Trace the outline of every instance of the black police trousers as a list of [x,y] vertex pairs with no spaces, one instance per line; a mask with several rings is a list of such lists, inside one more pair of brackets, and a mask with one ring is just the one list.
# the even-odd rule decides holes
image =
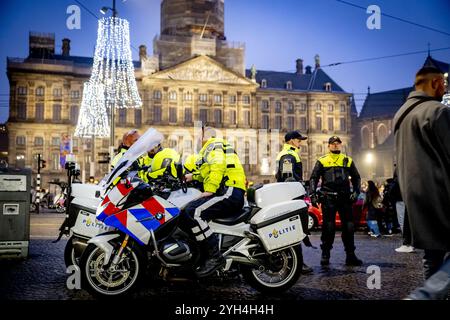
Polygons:
[[189,228],[191,232],[197,241],[200,242],[210,237],[212,233],[207,222],[216,218],[224,218],[240,214],[242,208],[244,204],[244,195],[245,193],[243,189],[229,187],[223,196],[213,196],[201,198],[193,201],[187,204],[181,215],[181,228],[185,227]]
[[335,235],[335,225],[336,213],[338,212],[340,217],[341,223],[342,235],[341,235],[346,253],[353,253],[355,249],[354,240],[354,223],[352,209],[352,203],[348,197],[336,196],[326,196],[321,200],[322,206],[323,223],[322,227],[321,244],[322,251],[330,251],[333,247]]

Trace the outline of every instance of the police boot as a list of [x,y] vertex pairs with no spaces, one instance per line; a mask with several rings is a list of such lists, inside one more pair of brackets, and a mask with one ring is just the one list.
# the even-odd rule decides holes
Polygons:
[[329,265],[330,255],[330,251],[328,250],[322,250],[322,252],[320,264],[323,266]]
[[204,240],[204,245],[208,246],[206,250],[207,256],[204,261],[196,271],[197,277],[205,277],[210,275],[225,264],[225,260],[220,252],[219,247],[218,237],[214,234],[213,235]]
[[361,266],[363,263],[363,261],[357,258],[354,252],[350,252],[352,253],[347,253],[346,261],[346,265],[349,266]]

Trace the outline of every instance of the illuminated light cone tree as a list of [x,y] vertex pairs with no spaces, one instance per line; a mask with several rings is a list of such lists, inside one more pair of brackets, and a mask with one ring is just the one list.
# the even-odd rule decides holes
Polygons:
[[[119,108],[127,108],[142,107],[142,102],[138,90],[135,78],[131,51],[129,25],[127,20],[116,17],[115,0],[112,8],[113,16],[100,19],[98,23],[98,31],[91,77],[84,93],[80,115],[75,134],[77,136],[91,136],[94,143],[96,137],[103,137],[110,136],[110,145],[109,149],[110,159],[114,157],[115,129],[114,109]],[[110,117],[108,122],[108,113]]]
[[83,90],[83,97],[80,109],[77,125],[75,131],[75,136],[85,138],[93,138],[97,137],[102,138],[110,136],[110,129],[104,96],[104,89],[102,85],[93,86],[90,82],[85,82]]

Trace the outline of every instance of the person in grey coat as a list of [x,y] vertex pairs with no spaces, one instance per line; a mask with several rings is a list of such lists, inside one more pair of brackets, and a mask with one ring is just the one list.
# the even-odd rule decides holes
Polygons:
[[[450,257],[450,127],[450,108],[440,102],[445,92],[445,83],[444,76],[440,70],[430,67],[424,67],[417,72],[415,80],[415,91],[411,92],[407,100],[394,117],[394,127],[398,176],[402,197],[408,210],[412,235],[412,245],[417,248],[425,249],[423,263],[425,280],[429,278],[440,270],[446,271],[447,277],[438,276],[439,281],[432,280],[434,290],[444,292],[449,289],[450,281],[449,267],[444,264]],[[422,299],[440,296],[435,294],[431,295],[412,295],[410,298]],[[428,282],[424,287],[430,287]]]

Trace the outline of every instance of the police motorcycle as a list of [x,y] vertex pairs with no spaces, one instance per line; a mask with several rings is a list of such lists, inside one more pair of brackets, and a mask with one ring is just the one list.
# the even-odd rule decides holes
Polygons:
[[[152,146],[159,144],[164,137],[154,129],[149,129],[124,155],[115,168],[102,182],[101,202],[96,211],[97,219],[114,230],[97,235],[88,241],[88,245],[81,257],[79,264],[83,288],[96,295],[107,296],[115,296],[127,293],[135,289],[143,281],[146,271],[157,278],[169,281],[183,279],[196,279],[194,269],[202,258],[197,242],[179,227],[180,214],[186,204],[198,198],[200,194],[198,190],[187,187],[183,180],[181,166],[177,170],[178,190],[173,182],[170,189],[160,186],[152,186],[136,178],[136,173],[127,169],[130,165]],[[220,242],[220,249],[226,261],[225,265],[216,273],[220,277],[225,277],[230,274],[241,274],[250,285],[261,292],[274,293],[286,290],[296,283],[300,275],[302,266],[302,256],[299,244],[305,237],[300,216],[307,216],[307,206],[301,198],[306,194],[301,183],[288,182],[269,184],[248,190],[248,206],[238,213],[230,213],[230,217],[214,220],[209,223],[211,230],[218,235]],[[186,194],[177,202],[169,199],[174,192]]]

